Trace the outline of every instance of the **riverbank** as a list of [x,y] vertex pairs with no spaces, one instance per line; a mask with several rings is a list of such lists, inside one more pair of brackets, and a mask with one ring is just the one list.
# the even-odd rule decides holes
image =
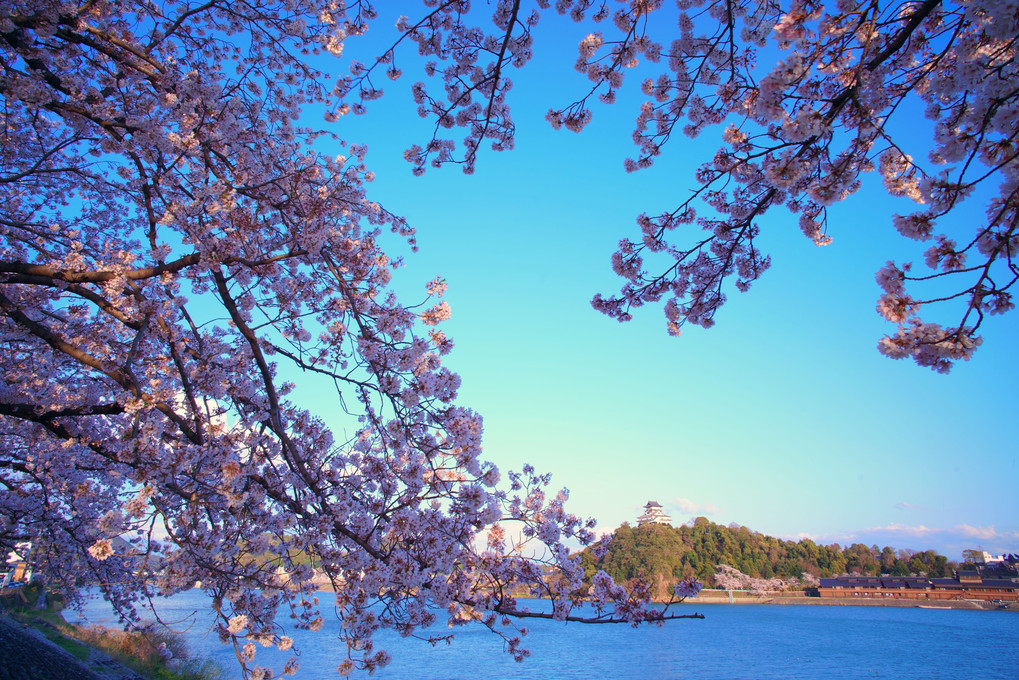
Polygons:
[[214,680],[220,676],[220,670],[209,662],[190,658],[182,639],[162,631],[146,629],[130,632],[99,626],[82,627],[69,624],[63,617],[61,597],[42,592],[41,586],[34,584],[25,587],[5,589],[0,595],[0,680]]
[[[892,607],[938,609],[1001,610],[998,604],[978,600],[940,601],[914,600],[890,598],[828,598],[788,595],[768,595],[752,596],[741,593],[731,598],[725,594],[711,594],[705,595],[703,593],[697,597],[686,602],[691,605],[700,604],[768,605],[850,606],[875,607]],[[1019,611],[1018,607],[1010,607],[1004,611]]]
[[50,639],[38,628],[0,613],[0,680],[146,680],[143,677],[96,649],[68,640],[67,645],[75,650],[81,658]]

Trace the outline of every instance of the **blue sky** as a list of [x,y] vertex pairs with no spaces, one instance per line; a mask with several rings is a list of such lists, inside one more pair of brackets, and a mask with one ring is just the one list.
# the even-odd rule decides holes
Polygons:
[[[420,248],[394,280],[407,301],[422,297],[425,282],[439,274],[447,279],[453,316],[443,327],[457,344],[448,364],[464,378],[460,401],[485,416],[485,456],[504,470],[531,463],[570,490],[572,511],[597,518],[602,532],[634,520],[648,499],[661,502],[677,524],[699,515],[786,538],[938,550],[956,560],[964,548],[1019,552],[1015,415],[1019,373],[1014,346],[1019,324],[1015,314],[986,320],[984,346],[947,376],[880,356],[875,343],[890,327],[873,311],[879,292],[873,274],[888,259],[921,261],[922,247],[898,237],[891,225],[891,212],[910,210],[910,203],[885,196],[877,177],[869,177],[862,191],[832,210],[833,245],[820,249],[800,234],[795,217],[776,211],[765,220],[761,242],[772,255],[773,267],[746,295],[731,291],[714,329],[687,328],[681,339],[669,338],[660,308],[646,308],[626,325],[597,314],[588,304],[595,292],[614,293],[621,283],[608,266],[617,240],[636,233],[635,216],[673,208],[692,186],[694,169],[718,147],[718,132],[709,131],[696,140],[677,139],[654,168],[633,174],[623,172],[636,110],[633,93],[611,107],[598,106],[592,124],[581,134],[553,131],[542,118],[550,106],[566,104],[585,90],[584,77],[572,70],[575,46],[586,31],[569,22],[542,20],[533,62],[514,78],[511,100],[518,129],[514,152],[483,152],[473,177],[450,166],[413,178],[402,150],[427,140],[432,124],[418,119],[407,90],[420,75],[409,61],[400,63],[406,75],[361,117],[344,117],[329,131],[369,147],[368,164],[377,177],[368,194],[417,227]],[[348,41],[345,58],[370,56],[374,40]],[[982,209],[976,203],[956,218],[963,231]]]

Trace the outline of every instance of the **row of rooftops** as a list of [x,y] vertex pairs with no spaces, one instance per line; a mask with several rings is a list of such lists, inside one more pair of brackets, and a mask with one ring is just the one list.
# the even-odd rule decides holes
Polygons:
[[820,579],[820,588],[844,588],[921,589],[933,589],[1002,588],[1019,590],[1019,582],[1013,579],[1005,578],[964,578],[960,572],[955,578],[900,577],[886,576],[847,576]]

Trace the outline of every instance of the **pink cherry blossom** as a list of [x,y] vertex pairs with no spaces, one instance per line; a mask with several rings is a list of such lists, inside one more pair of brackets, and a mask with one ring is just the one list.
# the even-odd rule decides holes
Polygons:
[[[629,71],[641,63],[661,64],[658,74],[643,78],[633,137],[637,150],[623,165],[630,172],[649,167],[684,136],[697,137],[724,124],[719,152],[705,161],[670,211],[638,218],[639,235],[624,239],[611,258],[611,269],[624,280],[616,296],[595,295],[593,307],[620,322],[631,319],[634,308],[663,301],[668,333],[678,336],[686,323],[710,327],[732,288],[744,292],[770,267],[770,259],[756,240],[765,213],[781,208],[798,217],[801,232],[819,246],[832,244],[838,204],[859,190],[866,174],[877,169],[886,192],[923,206],[914,213],[890,217],[891,226],[908,239],[960,244],[928,251],[925,261],[933,271],[903,278],[916,305],[877,305],[897,329],[894,342],[882,339],[883,352],[941,370],[972,354],[985,313],[1010,310],[1010,291],[1019,277],[1014,259],[1019,247],[1019,151],[1014,134],[1019,113],[1018,6],[1015,0],[920,0],[905,3],[845,1],[827,5],[801,0],[681,0],[673,10],[661,2],[555,2],[555,11],[578,22],[574,68],[585,77],[574,101],[549,108],[546,118],[553,128],[580,132],[592,120],[596,103],[615,103]],[[499,0],[486,23],[463,2],[425,3],[416,18],[401,18],[401,36],[387,56],[412,43],[429,59],[425,80],[414,86],[419,114],[436,122],[434,137],[406,153],[416,173],[453,162],[472,172],[483,143],[502,151],[513,147],[509,73],[525,68],[533,53],[533,30],[550,1]],[[340,80],[337,91],[342,101],[360,105],[376,96],[371,76],[387,62],[381,59]],[[930,132],[926,146],[915,147],[896,130],[917,127],[916,110],[924,110]],[[925,322],[918,313],[954,318],[948,325]],[[460,147],[448,135],[453,128],[464,131]],[[709,208],[695,216],[697,200]],[[983,200],[982,211],[965,202]]]
[[[439,327],[451,315],[448,303],[401,302],[391,290],[393,241],[414,245],[413,227],[368,197],[367,148],[349,144],[340,155],[315,152],[321,134],[300,121],[307,106],[331,107],[333,92],[305,54],[333,54],[377,18],[369,3],[325,7],[308,1],[76,3],[40,0],[5,4],[0,11],[0,116],[0,323],[2,327],[0,417],[6,462],[0,468],[0,551],[31,540],[36,572],[73,600],[83,584],[96,585],[128,622],[139,619],[134,603],[200,586],[209,597],[220,639],[233,645],[248,678],[270,673],[256,664],[260,645],[298,652],[276,621],[290,616],[302,630],[321,631],[329,615],[342,619],[339,668],[375,670],[390,660],[372,641],[380,628],[428,638],[431,624],[482,620],[517,659],[527,656],[514,620],[530,617],[584,620],[573,610],[584,595],[583,570],[564,542],[590,543],[593,524],[566,511],[566,492],[549,492],[550,478],[531,469],[504,475],[482,457],[482,418],[456,401],[461,379],[443,364],[454,344]],[[467,3],[445,2],[405,30],[425,55],[501,53],[508,63],[442,68],[463,86],[449,90],[456,102],[484,101],[462,117],[422,92],[423,110],[450,125],[479,123],[471,138],[508,149],[512,140],[504,66],[528,61],[533,18],[519,13],[519,3],[499,1],[494,18],[505,36],[494,42],[454,28]],[[641,590],[628,591],[602,578],[600,621],[661,621]],[[312,376],[335,388],[336,431],[301,406],[292,375]],[[366,100],[379,96],[372,65],[354,68],[345,82]],[[415,164],[452,160],[452,145],[438,139],[408,155]],[[553,613],[528,612],[510,593],[520,590],[553,600]],[[446,284],[438,277],[426,286],[430,296],[441,297]],[[325,582],[336,591],[323,603],[316,594]],[[382,70],[398,77],[391,54]],[[296,655],[283,672],[297,671]]]

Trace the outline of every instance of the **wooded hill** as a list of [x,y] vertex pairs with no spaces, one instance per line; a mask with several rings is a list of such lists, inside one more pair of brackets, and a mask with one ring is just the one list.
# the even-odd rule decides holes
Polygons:
[[817,577],[828,577],[846,573],[906,575],[924,573],[931,578],[951,575],[948,559],[932,550],[916,552],[856,543],[844,548],[837,544],[820,545],[807,538],[796,542],[768,536],[739,525],[722,526],[699,516],[691,523],[678,527],[650,524],[633,528],[625,523],[615,531],[602,557],[598,559],[591,547],[582,552],[582,562],[589,577],[601,568],[619,582],[642,576],[650,582],[663,584],[695,575],[707,587],[714,587],[713,577],[718,565],[724,564],[756,578],[799,578],[804,573]]

